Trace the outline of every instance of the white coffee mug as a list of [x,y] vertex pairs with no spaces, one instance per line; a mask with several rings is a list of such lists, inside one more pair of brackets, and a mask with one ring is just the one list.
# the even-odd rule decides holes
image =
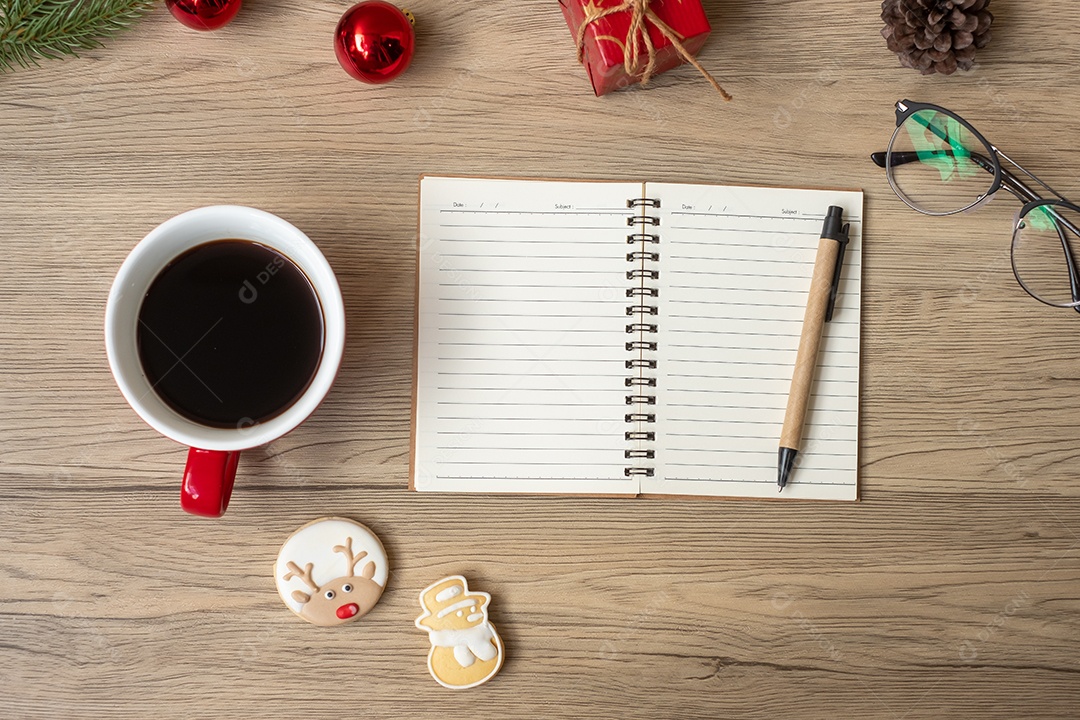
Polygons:
[[[333,271],[315,244],[295,226],[272,214],[249,207],[224,205],[199,208],[173,217],[154,229],[136,245],[119,269],[108,297],[105,318],[105,341],[110,369],[125,399],[145,422],[164,436],[190,447],[181,490],[181,506],[190,513],[216,517],[224,513],[231,495],[240,450],[261,446],[283,436],[304,421],[326,396],[339,369],[345,338],[345,316],[341,292]],[[255,241],[287,257],[306,275],[317,296],[324,317],[323,346],[318,366],[308,388],[284,411],[264,422],[236,428],[209,427],[184,417],[167,405],[154,391],[140,362],[137,343],[139,309],[151,284],[169,262],[196,246],[224,238]]]

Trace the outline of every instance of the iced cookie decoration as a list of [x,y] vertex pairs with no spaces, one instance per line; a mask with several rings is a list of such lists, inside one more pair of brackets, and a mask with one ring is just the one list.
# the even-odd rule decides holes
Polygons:
[[428,667],[435,680],[445,687],[453,689],[471,688],[486,682],[496,674],[502,666],[504,654],[503,644],[487,617],[487,607],[492,597],[487,593],[470,591],[464,576],[449,576],[422,590],[419,598],[423,613],[416,621],[417,627],[427,631],[432,646],[428,656]]
[[382,595],[389,572],[387,557],[380,541],[367,527],[348,519],[331,517],[313,521],[294,532],[281,548],[274,569],[278,592],[287,606],[304,620],[320,626],[336,626],[355,620],[370,611]]

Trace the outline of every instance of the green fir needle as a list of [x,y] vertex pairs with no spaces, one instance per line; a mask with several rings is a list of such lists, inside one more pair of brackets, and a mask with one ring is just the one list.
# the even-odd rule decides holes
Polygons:
[[78,51],[102,46],[101,40],[129,26],[152,9],[156,0],[0,0],[0,72],[13,70],[16,66],[27,67],[38,64],[40,58],[56,59],[66,55],[77,56]]

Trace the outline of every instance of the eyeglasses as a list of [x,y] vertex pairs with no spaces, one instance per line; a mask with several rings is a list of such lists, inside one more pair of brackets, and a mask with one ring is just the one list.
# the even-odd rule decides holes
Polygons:
[[[1014,274],[1021,287],[1036,300],[1055,307],[1071,307],[1080,312],[1080,271],[1073,250],[1074,244],[1080,243],[1080,208],[991,144],[971,125],[959,116],[939,106],[902,100],[896,104],[897,127],[886,152],[873,153],[871,159],[886,171],[890,185],[899,198],[914,210],[931,216],[946,216],[976,209],[986,203],[1002,188],[1024,203],[1014,222],[1010,255]],[[1002,166],[1001,159],[1054,196],[1049,200],[1033,190],[1013,172]]]

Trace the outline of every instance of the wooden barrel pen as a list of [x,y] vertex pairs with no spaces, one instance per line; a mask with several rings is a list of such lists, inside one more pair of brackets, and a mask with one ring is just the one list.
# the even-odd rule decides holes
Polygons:
[[778,487],[781,492],[788,481],[799,451],[824,325],[832,319],[849,229],[842,221],[843,209],[836,206],[829,206],[818,247],[790,391],[779,445],[778,460]]

